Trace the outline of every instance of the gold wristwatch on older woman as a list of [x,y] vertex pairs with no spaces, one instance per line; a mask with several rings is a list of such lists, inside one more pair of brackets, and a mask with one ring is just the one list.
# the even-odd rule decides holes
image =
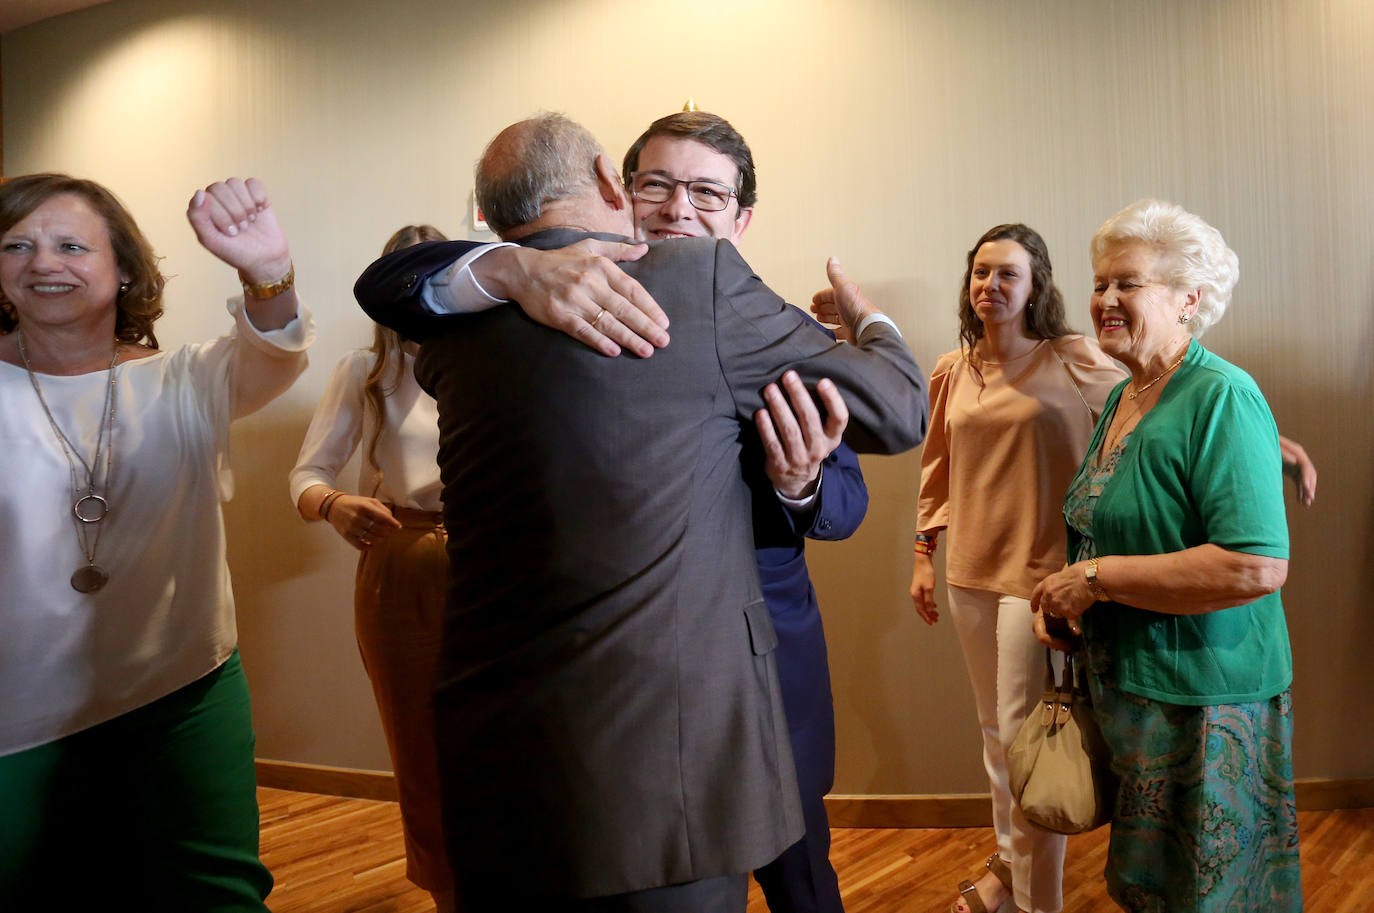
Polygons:
[[1088,562],[1084,572],[1086,582],[1096,601],[1101,602],[1111,601],[1111,598],[1098,580],[1100,557],[1093,557]]

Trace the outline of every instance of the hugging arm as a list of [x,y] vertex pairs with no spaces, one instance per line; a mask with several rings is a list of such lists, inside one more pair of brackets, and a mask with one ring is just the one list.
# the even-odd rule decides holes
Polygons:
[[364,272],[355,286],[355,297],[371,318],[417,341],[462,325],[454,322],[465,314],[514,300],[534,321],[563,332],[608,356],[619,355],[622,346],[645,358],[668,343],[667,317],[643,288],[615,264],[640,257],[647,246],[590,238],[558,250],[538,250],[512,245],[486,245],[475,242],[432,242],[399,251],[378,260]]
[[[916,446],[924,439],[929,409],[925,378],[896,328],[882,321],[872,322],[864,328],[857,345],[841,345],[805,314],[783,301],[764,285],[727,241],[716,244],[715,311],[718,352],[742,419],[751,420],[758,409],[765,408],[764,389],[792,369],[809,390],[828,379],[842,397],[850,417],[843,440],[858,452],[898,453]],[[877,310],[864,302],[868,314]]]
[[1279,442],[1284,474],[1293,479],[1297,498],[1305,506],[1311,506],[1314,500],[1317,482],[1317,470],[1305,449],[1297,442],[1280,435]]
[[434,241],[422,243],[396,251],[377,260],[366,269],[354,285],[354,296],[365,313],[377,323],[395,330],[406,338],[419,342],[454,328],[463,315],[438,314],[431,310],[424,300],[424,287],[427,280],[444,270],[464,255],[484,245],[479,242],[463,241]]

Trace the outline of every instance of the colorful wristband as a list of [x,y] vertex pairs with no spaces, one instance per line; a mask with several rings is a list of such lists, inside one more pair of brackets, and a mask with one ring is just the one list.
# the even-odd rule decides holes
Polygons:
[[322,501],[317,511],[321,519],[328,521],[329,511],[334,503],[343,493],[341,490],[331,490]]

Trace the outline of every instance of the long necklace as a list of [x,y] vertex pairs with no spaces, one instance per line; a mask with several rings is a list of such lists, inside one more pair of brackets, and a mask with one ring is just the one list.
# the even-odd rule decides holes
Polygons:
[[[104,521],[110,509],[107,497],[97,492],[96,477],[104,454],[104,482],[100,489],[109,494],[113,461],[113,434],[116,398],[114,369],[117,361],[119,348],[117,339],[109,366],[102,422],[99,426],[95,448],[89,463],[62,430],[47,403],[27,355],[22,330],[17,330],[18,349],[32,385],[69,466],[73,500],[72,513],[78,544],[87,562],[71,574],[70,585],[80,593],[93,593],[103,588],[109,580],[109,573],[95,561]],[[73,453],[86,474],[84,490],[80,484]]]
[[1153,379],[1140,388],[1131,391],[1127,391],[1127,396],[1130,400],[1134,400],[1140,395],[1145,392],[1179,366],[1187,355],[1188,347],[1185,346],[1183,354],[1163,371]]

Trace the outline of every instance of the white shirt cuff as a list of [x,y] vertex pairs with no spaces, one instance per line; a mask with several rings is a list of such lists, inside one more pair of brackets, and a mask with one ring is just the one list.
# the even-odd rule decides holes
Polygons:
[[473,249],[425,281],[422,288],[421,299],[427,309],[433,314],[464,314],[477,313],[508,302],[507,300],[494,297],[484,289],[473,274],[471,266],[478,258],[498,248],[517,246],[509,242],[494,242]]
[[226,309],[234,318],[237,326],[243,331],[244,337],[250,345],[273,354],[278,352],[290,354],[304,352],[315,340],[315,324],[311,313],[298,296],[297,313],[284,327],[272,330],[262,330],[256,327],[247,313],[244,296],[236,295],[226,299]]
[[823,483],[824,463],[819,470],[816,487],[811,494],[799,499],[795,499],[784,495],[775,488],[775,493],[782,504],[789,510],[795,513],[800,513],[810,509],[818,497]]
[[902,335],[900,330],[892,319],[885,314],[881,313],[876,313],[868,316],[862,320],[858,326],[855,336],[856,340],[861,340],[866,329],[875,323],[881,322],[891,326],[900,338]]

